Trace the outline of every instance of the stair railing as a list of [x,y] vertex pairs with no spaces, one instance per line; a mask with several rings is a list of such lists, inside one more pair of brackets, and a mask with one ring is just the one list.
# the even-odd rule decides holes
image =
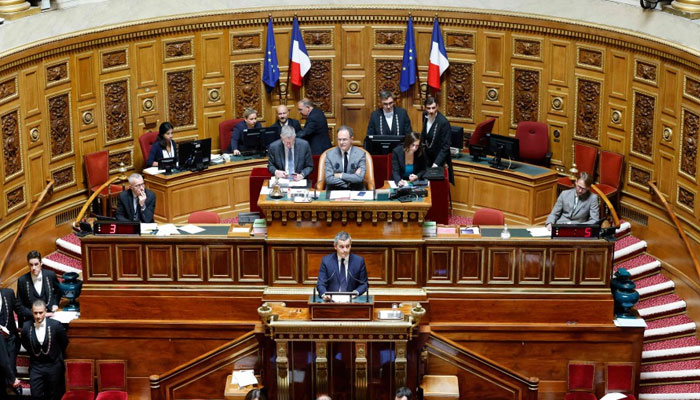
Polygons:
[[590,187],[607,206],[610,212],[615,227],[618,228],[620,225],[620,221],[615,209],[610,201],[604,193],[594,184]]
[[649,181],[648,183],[652,195],[656,195],[661,201],[674,224],[676,228],[678,233],[682,240],[686,248],[689,253],[697,274],[697,275],[700,280],[700,264],[681,225],[678,219],[670,205],[665,198],[656,185],[654,181]]
[[34,215],[39,206],[43,201],[49,193],[51,193],[55,180],[50,178],[47,182],[47,184],[41,193],[39,197],[32,207],[23,220],[11,242],[7,248],[5,253],[0,264],[0,274],[4,270],[4,266],[16,243],[22,235],[27,224],[31,219]]
[[125,171],[126,170],[122,162],[119,169],[120,175],[111,178],[104,183],[96,190],[92,194],[87,200],[81,209],[73,223],[73,228],[78,228],[80,223],[83,219],[88,209],[97,196],[106,188],[108,187],[116,181],[120,180],[122,181],[126,181]]

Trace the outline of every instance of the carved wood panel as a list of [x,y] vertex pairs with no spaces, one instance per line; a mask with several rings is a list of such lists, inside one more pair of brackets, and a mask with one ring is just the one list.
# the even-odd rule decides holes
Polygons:
[[643,190],[649,190],[648,182],[652,179],[652,172],[641,167],[630,164],[629,173],[628,183]]
[[302,34],[304,42],[307,47],[312,47],[331,48],[333,44],[333,29],[312,29],[306,30],[302,30]]
[[252,245],[248,246],[237,246],[237,256],[238,282],[261,283],[265,283],[264,247],[261,245]]
[[602,82],[579,78],[577,79],[576,105],[575,136],[586,140],[597,142],[599,141],[600,127],[601,102]]
[[233,248],[232,246],[219,245],[207,245],[207,280],[210,282],[234,282],[234,271]]
[[458,248],[457,275],[456,279],[458,284],[484,284],[484,248]]
[[655,98],[651,96],[634,91],[634,114],[632,138],[632,152],[644,157],[644,158],[651,159],[653,148],[654,115],[655,103]]
[[133,168],[133,149],[125,149],[123,150],[119,150],[109,154],[109,172],[112,173],[118,172],[118,171],[122,164],[128,170]]
[[23,172],[22,150],[20,130],[19,129],[19,110],[16,109],[0,117],[0,123],[2,131],[3,156],[4,176],[6,181]]
[[446,50],[460,51],[471,50],[475,50],[475,37],[473,33],[458,32],[446,30],[445,33],[445,44]]
[[427,255],[426,284],[445,283],[452,283],[452,277],[453,253],[453,248],[433,247],[428,247],[426,250]]
[[447,76],[445,80],[446,94],[446,99],[445,112],[446,116],[456,119],[456,120],[473,121],[474,95],[474,63],[452,61],[447,71]]
[[17,88],[17,79],[18,78],[14,77],[7,80],[0,82],[0,103],[8,101],[16,97],[18,93]]
[[649,62],[639,61],[641,60],[635,60],[635,71],[634,75],[636,79],[650,83],[655,85],[657,82],[657,65]]
[[132,138],[130,111],[130,103],[129,78],[116,81],[108,82],[103,85],[104,99],[104,121],[105,143],[109,144],[116,143]]
[[326,59],[315,59],[311,61],[311,67],[307,74],[304,88],[305,96],[312,100],[325,114],[334,115],[333,105],[334,95],[333,65],[332,60]]
[[541,59],[541,49],[542,43],[538,40],[524,39],[518,38],[514,38],[513,53],[514,56],[519,56],[527,58]]
[[5,195],[6,197],[6,209],[8,214],[26,204],[26,196],[24,186],[18,186],[18,187],[8,190]]
[[114,50],[105,51],[101,52],[101,57],[100,57],[102,72],[105,72],[113,70],[127,68],[128,66],[128,53],[126,48]]
[[231,48],[234,53],[242,53],[260,50],[262,50],[262,32],[238,32],[231,35]]
[[375,47],[400,47],[404,46],[405,40],[405,29],[391,28],[383,28],[374,30],[374,43]]
[[694,212],[694,197],[695,193],[681,186],[678,186],[678,194],[677,203],[689,209],[689,211]]
[[692,112],[687,109],[683,108],[682,113],[683,122],[681,136],[680,163],[679,167],[680,172],[686,175],[693,180],[696,180],[697,164],[698,138],[698,131],[700,128],[700,116],[697,114]]
[[168,121],[172,123],[175,128],[183,128],[196,126],[195,112],[194,83],[193,79],[194,75],[193,69],[185,69],[187,70],[166,71],[167,92],[166,99],[168,114]]
[[399,85],[402,66],[402,60],[389,60],[375,59],[374,66],[375,73],[374,76],[374,93],[377,94],[383,90],[390,91],[394,96],[395,103],[399,104],[401,91]]
[[577,50],[577,63],[579,66],[597,70],[603,70],[604,55],[602,51],[600,50],[578,47]]
[[46,67],[46,80],[47,86],[51,86],[57,84],[67,81],[69,78],[69,72],[68,63],[69,62],[65,61],[60,63],[51,65]]
[[233,68],[234,83],[233,90],[235,109],[234,115],[241,118],[246,108],[252,108],[258,111],[258,119],[264,119],[264,111],[262,105],[261,64],[258,62],[251,63],[235,64]]
[[700,101],[700,81],[691,78],[686,76],[684,83],[684,94],[688,96],[697,101]]
[[539,96],[540,72],[535,70],[530,70],[518,68],[513,68],[513,85],[511,115],[511,124],[514,125],[521,121],[538,121],[539,117]]
[[51,156],[52,160],[68,155],[73,153],[73,148],[71,123],[70,96],[68,93],[66,93],[48,98],[49,124],[49,134],[51,146]]
[[184,39],[164,42],[164,61],[168,61],[191,58],[194,56],[194,47],[193,38]]
[[51,171],[51,176],[55,182],[53,191],[57,191],[75,184],[76,180],[75,175],[75,165],[68,165]]

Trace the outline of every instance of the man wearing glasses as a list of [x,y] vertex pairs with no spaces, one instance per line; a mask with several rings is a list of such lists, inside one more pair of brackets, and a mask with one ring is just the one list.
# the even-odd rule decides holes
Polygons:
[[405,109],[395,105],[393,95],[390,91],[384,90],[379,93],[379,96],[382,107],[372,112],[367,129],[367,136],[376,135],[405,135],[412,132],[411,122]]
[[155,193],[145,188],[143,177],[139,173],[134,173],[129,176],[128,180],[130,185],[130,190],[121,192],[118,197],[118,206],[116,216],[117,220],[122,221],[129,221],[145,223],[150,223],[154,222],[154,212],[156,201]]
[[574,188],[563,191],[559,196],[553,208],[546,221],[546,226],[550,231],[552,224],[597,224],[600,218],[599,209],[598,196],[590,192],[590,187],[592,182],[592,178],[587,172],[582,172],[579,176],[575,183]]

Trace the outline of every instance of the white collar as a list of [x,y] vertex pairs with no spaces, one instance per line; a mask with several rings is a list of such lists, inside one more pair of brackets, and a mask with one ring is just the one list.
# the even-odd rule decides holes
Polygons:
[[30,273],[31,276],[34,283],[35,282],[40,281],[43,277],[43,269],[39,274],[38,276],[34,276],[34,275]]
[[35,329],[44,329],[46,326],[46,316],[42,322],[37,326],[35,321],[34,325]]

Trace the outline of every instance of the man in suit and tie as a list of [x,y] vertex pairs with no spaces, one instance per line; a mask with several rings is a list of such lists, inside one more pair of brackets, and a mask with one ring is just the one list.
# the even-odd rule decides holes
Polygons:
[[10,288],[2,288],[0,291],[0,329],[1,335],[4,340],[0,340],[0,373],[2,373],[5,385],[0,384],[0,399],[6,399],[5,386],[11,386],[16,389],[20,389],[19,386],[20,381],[16,377],[16,360],[20,345],[20,341],[16,323],[14,319],[14,313],[20,314],[19,302],[16,301],[14,291]]
[[311,149],[312,155],[319,155],[332,146],[328,134],[328,125],[326,117],[322,110],[315,108],[313,103],[309,98],[305,98],[297,103],[298,110],[303,117],[307,120],[304,127],[301,131],[297,131],[297,136],[302,139],[306,140],[309,144]]
[[64,383],[64,362],[65,352],[68,345],[68,339],[64,328],[61,323],[47,317],[46,303],[39,298],[32,305],[33,320],[25,322],[22,329],[22,344],[29,354],[30,360],[30,383],[32,399],[51,400],[60,400],[65,390]]
[[270,174],[278,178],[292,179],[298,181],[307,177],[312,172],[314,167],[310,149],[308,142],[302,139],[297,139],[295,131],[291,125],[286,125],[281,128],[280,139],[270,144],[269,149],[268,170]]
[[156,195],[151,191],[146,189],[142,175],[134,173],[129,176],[128,180],[130,185],[130,190],[121,192],[118,197],[118,206],[116,214],[116,218],[120,221],[129,221],[145,223],[152,223],[154,220],[154,213],[156,201]]
[[351,145],[354,134],[352,128],[344,125],[337,130],[337,137],[338,145],[336,149],[331,150],[326,153],[325,167],[325,174],[326,188],[330,190],[338,189],[345,190],[364,190],[364,180],[366,169],[366,152]]
[[552,224],[597,224],[600,218],[599,209],[598,196],[590,192],[590,187],[592,182],[592,178],[587,172],[582,172],[579,176],[575,183],[574,188],[563,191],[559,196],[553,208],[546,221],[546,226],[550,231]]
[[330,300],[330,296],[326,295],[326,292],[354,292],[355,297],[361,295],[368,289],[368,280],[365,262],[363,258],[351,253],[351,237],[347,232],[341,231],[334,237],[334,247],[336,253],[323,256],[317,282],[317,289],[320,295],[325,301]]
[[445,116],[439,112],[439,107],[434,97],[428,96],[424,103],[425,109],[421,134],[426,154],[428,165],[435,167],[442,167],[446,164],[448,168],[450,182],[454,184],[453,172],[450,152],[451,134],[451,125]]
[[276,110],[277,112],[277,121],[270,127],[276,127],[280,129],[285,126],[290,126],[294,129],[295,133],[301,131],[302,129],[301,125],[298,120],[289,117],[289,110],[286,105],[279,105]]
[[18,278],[17,285],[19,327],[26,321],[30,321],[33,319],[32,310],[32,305],[37,299],[41,299],[46,303],[49,317],[58,309],[62,293],[60,289],[56,275],[53,271],[47,270],[43,270],[42,266],[41,255],[38,251],[32,250],[27,255],[27,260],[30,271]]
[[395,105],[392,92],[383,89],[379,94],[382,107],[372,112],[367,129],[367,136],[376,135],[406,135],[412,132],[411,122],[405,109]]

